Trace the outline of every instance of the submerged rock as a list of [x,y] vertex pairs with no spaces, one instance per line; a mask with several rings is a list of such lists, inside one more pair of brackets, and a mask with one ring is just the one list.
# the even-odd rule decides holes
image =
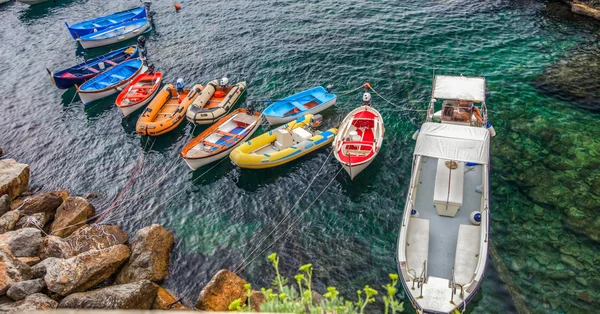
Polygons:
[[59,305],[60,308],[95,309],[142,309],[147,310],[151,308],[157,295],[158,287],[148,280],[144,280],[139,282],[120,285],[111,286],[92,291],[72,294],[64,298]]
[[16,224],[19,219],[20,215],[18,211],[14,210],[13,210],[6,213],[0,217],[0,234],[10,231],[15,229]]
[[53,222],[50,228],[50,233],[55,236],[64,237],[71,235],[76,230],[83,226],[87,219],[95,214],[95,209],[86,199],[79,197],[68,197],[58,208]]
[[26,297],[25,299],[12,303],[8,303],[0,305],[0,312],[5,312],[12,313],[34,311],[40,310],[44,310],[57,309],[58,303],[47,296],[43,294],[39,293],[35,293]]
[[168,273],[171,251],[174,242],[173,235],[162,226],[156,224],[146,227],[138,231],[131,246],[132,250],[131,257],[117,277],[117,283],[126,283],[138,281],[144,279],[159,282],[166,278]]
[[99,284],[109,278],[126,261],[130,254],[129,249],[126,245],[117,245],[106,249],[90,251],[65,260],[61,260],[48,267],[44,278],[49,290],[63,296],[77,292],[82,292]]
[[247,282],[232,272],[227,270],[220,270],[202,290],[195,305],[196,309],[203,311],[228,311],[229,305],[235,300],[239,298],[244,304],[247,298],[245,286]]
[[40,292],[46,287],[44,280],[40,278],[41,279],[36,279],[19,282],[14,284],[9,288],[7,292],[7,296],[16,301],[18,301],[25,298],[29,295]]
[[32,271],[30,267],[17,259],[8,248],[6,245],[0,245],[0,295],[5,294],[12,284],[23,281],[31,279],[32,275]]
[[15,257],[35,257],[39,256],[39,249],[42,242],[42,235],[40,230],[33,228],[26,228],[8,232],[0,235],[0,242],[6,243],[9,248]]
[[10,201],[26,190],[29,184],[30,170],[29,166],[25,164],[19,163],[12,159],[2,159],[0,162],[0,195],[8,194]]

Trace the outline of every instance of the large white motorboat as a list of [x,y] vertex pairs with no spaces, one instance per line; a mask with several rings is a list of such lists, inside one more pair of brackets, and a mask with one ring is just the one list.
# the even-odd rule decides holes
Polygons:
[[[489,160],[490,140],[493,129],[489,128],[485,98],[485,79],[477,77],[438,76],[434,78],[433,93],[426,120],[416,135],[416,143],[413,159],[412,174],[398,240],[397,263],[403,286],[417,313],[449,313],[463,309],[481,285],[488,257],[489,231]],[[436,112],[436,106],[441,106],[441,110]]]

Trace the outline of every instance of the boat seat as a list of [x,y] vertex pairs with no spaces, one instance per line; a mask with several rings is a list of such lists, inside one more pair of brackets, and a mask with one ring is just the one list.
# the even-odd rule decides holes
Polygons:
[[125,78],[125,77],[120,75],[114,74],[111,76],[120,80],[124,80]]
[[91,72],[95,73],[99,73],[99,71],[91,67],[87,67],[86,65],[85,69],[90,71]]
[[216,130],[216,133],[227,136],[234,137],[238,138],[239,137],[243,137],[241,136],[240,135],[227,132],[219,130]]
[[301,111],[305,111],[306,109],[306,107],[302,104],[296,101],[292,101],[291,104],[293,105]]
[[103,62],[107,63],[114,66],[115,65],[117,65],[117,63],[116,63],[111,60],[104,60]]
[[326,95],[319,93],[318,94],[314,94],[313,97],[317,99],[318,102],[322,104],[323,103],[327,102],[328,100]]
[[454,274],[456,283],[463,285],[471,282],[473,278],[479,259],[481,228],[482,227],[473,225],[467,225],[461,224],[459,227],[454,266]]
[[445,165],[446,159],[438,159],[435,182],[434,193],[434,199],[433,199],[438,215],[454,217],[460,207],[463,203],[464,177],[464,162],[456,162],[458,167],[452,171]]
[[409,270],[414,270],[415,273],[409,272],[414,275],[420,276],[423,269],[423,263],[428,260],[429,243],[430,221],[426,219],[411,217],[407,231],[406,250],[407,265]]

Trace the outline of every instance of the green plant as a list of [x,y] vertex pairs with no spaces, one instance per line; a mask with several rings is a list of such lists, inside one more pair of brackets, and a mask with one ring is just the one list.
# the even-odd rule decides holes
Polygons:
[[[279,273],[279,258],[275,252],[268,256],[275,270],[275,277],[273,281],[273,287],[278,290],[261,288],[261,291],[266,300],[260,305],[261,312],[307,314],[322,314],[326,313],[347,314],[363,314],[368,304],[375,302],[378,292],[367,284],[362,291],[357,290],[357,301],[353,302],[343,298],[335,287],[328,287],[327,292],[323,294],[324,300],[319,303],[313,301],[312,279],[313,271],[312,263],[304,265],[299,268],[300,273],[294,276],[298,290],[293,285],[287,285],[288,280]],[[403,304],[394,298],[397,292],[398,274],[390,274],[391,283],[382,286],[386,294],[382,297],[385,305],[385,313],[389,314],[389,308],[394,313],[403,311]],[[252,312],[250,297],[252,293],[251,287],[249,283],[245,287],[249,301],[243,305],[241,299],[237,299],[230,304],[229,309],[241,312]]]

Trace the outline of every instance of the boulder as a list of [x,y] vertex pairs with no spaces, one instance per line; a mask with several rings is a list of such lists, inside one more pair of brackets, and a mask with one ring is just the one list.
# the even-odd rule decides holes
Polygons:
[[247,282],[232,272],[227,270],[220,270],[202,290],[195,305],[196,309],[204,311],[228,311],[229,306],[235,299],[241,299],[243,305],[246,301],[247,298],[245,286]]
[[4,295],[11,285],[15,283],[31,279],[32,275],[32,271],[29,266],[16,259],[12,253],[6,245],[0,245],[0,295]]
[[125,245],[120,244],[101,250],[97,250],[86,252],[71,258],[59,261],[48,267],[44,279],[49,290],[56,293],[64,296],[72,293],[84,291],[97,285],[109,278],[126,261],[130,254],[129,248]]
[[69,258],[88,251],[104,249],[119,244],[124,244],[128,242],[128,235],[115,225],[101,225],[93,224],[91,225],[85,225],[66,238],[62,238],[55,236],[49,236],[44,238],[40,249],[40,256],[44,259],[48,257],[65,258]]
[[50,234],[65,238],[81,227],[85,223],[87,219],[95,214],[95,209],[86,199],[79,197],[68,197],[58,208],[53,222],[50,228]]
[[0,234],[13,230],[14,230],[16,224],[19,219],[20,215],[18,211],[17,210],[13,210],[6,213],[0,217]]
[[48,257],[35,265],[35,266],[31,267],[32,271],[32,278],[43,278],[47,272],[47,269],[62,260],[60,258],[50,257]]
[[26,190],[29,184],[30,169],[28,165],[26,164],[19,163],[12,159],[4,159],[0,161],[0,195],[8,194],[10,201]]
[[22,262],[28,265],[29,266],[33,266],[40,262],[42,260],[38,257],[18,257],[17,259]]
[[132,250],[131,258],[123,268],[117,277],[117,283],[126,283],[138,281],[146,279],[155,282],[159,282],[166,278],[168,273],[171,251],[174,241],[173,235],[162,226],[155,224],[138,231],[131,246]]
[[4,215],[7,212],[11,210],[10,205],[10,199],[8,194],[7,194],[0,196],[0,216]]
[[594,18],[595,19],[600,20],[600,10],[594,8],[582,3],[573,3],[571,6],[571,11],[576,14],[583,15]]
[[66,297],[60,302],[59,307],[64,308],[89,309],[140,309],[149,310],[154,302],[157,293],[158,287],[148,280],[127,284],[111,286],[92,291],[72,294]]
[[26,297],[26,298],[20,301],[0,305],[0,312],[17,313],[21,313],[40,310],[44,310],[57,309],[58,303],[47,296],[43,294],[39,293],[35,293]]
[[[265,296],[261,291],[253,290],[252,291],[250,297],[250,305],[252,309],[256,312],[260,312],[260,307],[266,300]],[[315,304],[315,299],[313,293],[313,304],[318,305],[320,304]]]
[[157,294],[151,309],[158,310],[190,310],[184,306],[176,299],[165,289],[159,286],[158,286]]
[[21,300],[32,294],[41,292],[46,286],[44,280],[40,278],[41,279],[36,279],[19,282],[14,284],[9,288],[7,292],[7,296],[16,301]]
[[25,228],[14,231],[7,232],[1,235],[0,236],[0,242],[6,243],[9,248],[15,257],[37,257],[39,254],[39,249],[42,242],[42,235],[40,230],[35,228]]
[[69,258],[73,256],[73,251],[71,247],[68,242],[64,241],[62,238],[54,236],[48,236],[43,238],[39,251],[40,251],[40,259],[44,260],[50,257],[61,258]]
[[21,204],[19,209],[22,215],[31,215],[37,213],[49,213],[54,214],[57,208],[62,204],[63,200],[60,190],[56,192],[52,192],[44,193],[28,197]]
[[20,229],[30,227],[38,227],[38,226],[43,228],[50,220],[52,217],[52,213],[47,213],[41,212],[43,213],[37,213],[27,216],[22,216],[18,221],[16,224],[15,229]]

